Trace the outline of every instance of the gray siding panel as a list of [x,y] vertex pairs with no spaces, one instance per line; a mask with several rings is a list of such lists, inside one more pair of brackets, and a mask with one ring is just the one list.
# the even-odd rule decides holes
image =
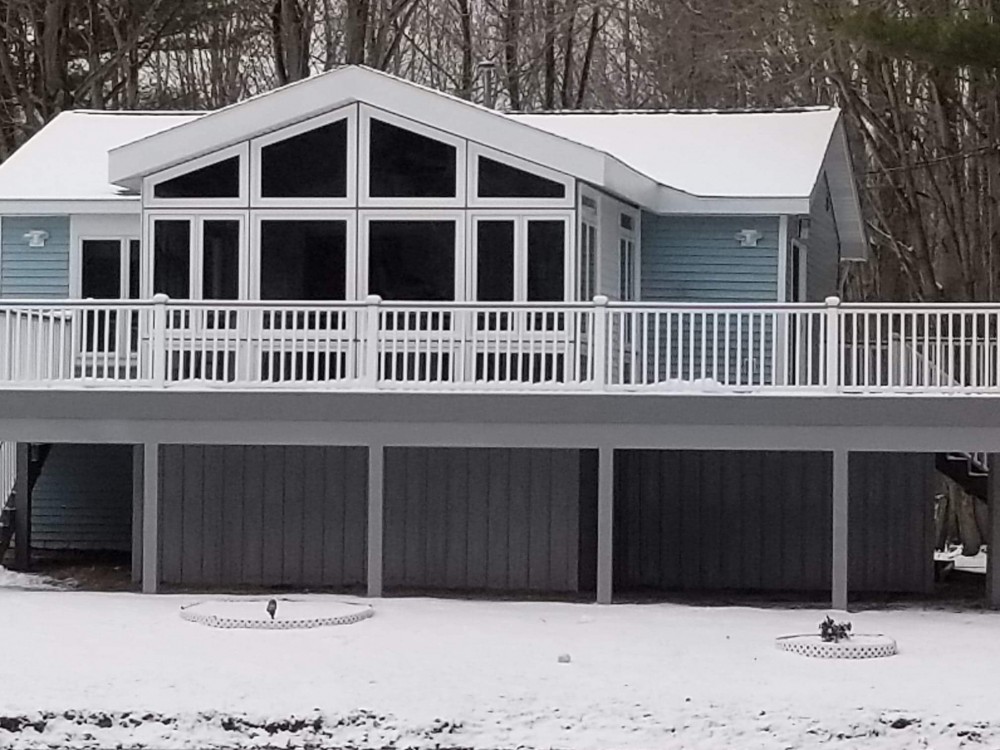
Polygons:
[[509,590],[570,591],[578,590],[580,452],[574,450],[391,448],[385,452],[385,586],[420,588]]
[[[778,247],[779,219],[775,217],[690,216],[686,217],[666,216],[644,213],[642,217],[641,260],[641,299],[646,301],[727,302],[767,302],[777,300],[778,278]],[[734,236],[742,229],[755,229],[763,234],[757,247],[742,248]]]
[[819,181],[811,199],[809,235],[807,242],[806,271],[806,281],[807,301],[823,301],[827,296],[838,294],[840,247],[840,241],[828,184],[824,173]]
[[211,586],[239,585],[352,586],[364,583],[366,536],[367,479],[366,448],[279,446],[162,446],[161,451],[162,574],[164,583]]
[[[68,216],[46,216],[42,217],[4,217],[0,223],[0,298],[69,298],[69,266],[70,220]],[[49,236],[44,247],[30,248],[24,234],[33,229],[40,229],[48,232]]]
[[33,545],[41,549],[60,549],[126,551],[131,550],[132,504],[132,447],[128,445],[93,445],[59,444],[53,446],[33,492],[32,517]]
[[[624,590],[641,588],[707,590],[720,589],[820,591],[830,587],[831,533],[831,459],[829,453],[672,451],[630,451],[616,451],[615,506],[615,586]],[[925,592],[932,586],[932,455],[854,454],[850,464],[850,589],[856,591]]]

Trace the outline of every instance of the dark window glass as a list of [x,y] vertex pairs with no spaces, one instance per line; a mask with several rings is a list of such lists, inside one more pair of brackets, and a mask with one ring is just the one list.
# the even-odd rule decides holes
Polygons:
[[484,198],[509,198],[516,197],[539,198],[565,198],[566,192],[565,185],[486,157],[479,157],[478,184],[478,196]]
[[117,240],[87,240],[82,243],[82,280],[81,289],[83,298],[104,299],[119,299],[121,295],[121,243]]
[[369,226],[369,293],[381,295],[385,300],[416,301],[449,301],[454,299],[455,277],[455,245],[456,229],[454,221],[372,221]]
[[129,299],[140,299],[141,277],[141,244],[139,240],[129,240]]
[[297,135],[261,148],[261,189],[263,197],[286,198],[302,198],[347,197],[347,120],[341,120]]
[[174,299],[188,299],[190,294],[189,282],[190,278],[190,243],[191,229],[190,222],[186,220],[159,220],[155,222],[154,237],[154,294],[165,294]]
[[514,248],[515,226],[513,221],[481,221],[477,223],[477,299],[483,301],[509,301],[514,299]]
[[239,157],[235,156],[224,160],[178,176],[155,185],[153,194],[157,198],[171,199],[190,198],[239,198]]
[[565,232],[565,223],[561,221],[540,220],[528,222],[527,273],[527,300],[532,301],[563,301],[565,294],[564,284]]
[[231,220],[206,220],[203,225],[203,270],[202,299],[227,300],[237,299],[239,295],[239,262],[240,222]]
[[371,197],[455,197],[457,189],[456,174],[457,148],[437,140],[373,119],[370,123],[370,143],[369,192]]
[[261,267],[260,298],[266,300],[344,300],[346,295],[346,252],[347,236],[346,221],[265,221],[261,222],[260,259]]

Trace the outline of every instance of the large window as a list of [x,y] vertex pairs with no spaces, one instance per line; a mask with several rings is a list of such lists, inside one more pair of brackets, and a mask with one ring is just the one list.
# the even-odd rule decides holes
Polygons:
[[527,301],[561,301],[565,299],[565,248],[566,222],[561,220],[529,220],[527,224]]
[[233,300],[239,298],[240,238],[240,221],[228,219],[219,220],[204,220],[202,227],[202,299]]
[[476,221],[476,299],[483,301],[511,301],[515,299],[515,240],[517,225],[514,219],[504,219],[492,220],[485,219]]
[[408,197],[427,198],[449,198],[457,196],[457,150],[454,146],[405,128],[372,118],[370,122],[369,149],[369,195],[374,198],[404,198]]
[[262,198],[330,198],[347,197],[348,175],[348,123],[346,119],[342,119],[264,146],[260,149],[260,162],[261,178],[260,193]]
[[191,245],[191,221],[186,219],[159,219],[154,221],[153,240],[153,294],[165,294],[174,299],[188,299],[190,295]]
[[259,286],[260,298],[264,300],[294,300],[309,301],[344,300],[347,295],[347,222],[338,220],[281,220],[267,219],[260,222],[260,281]]
[[243,218],[237,216],[177,217],[158,217],[152,217],[153,259],[153,283],[152,292],[165,294],[174,299],[234,300],[240,298],[242,290]]
[[456,299],[456,250],[457,222],[452,220],[371,219],[368,224],[368,293],[380,295],[384,300],[409,301],[448,301]]
[[475,299],[481,301],[562,301],[566,299],[566,250],[570,223],[568,219],[543,217],[494,215],[491,211],[473,216],[474,264],[473,277]]
[[485,156],[479,156],[477,194],[481,198],[565,198],[567,190],[564,184]]

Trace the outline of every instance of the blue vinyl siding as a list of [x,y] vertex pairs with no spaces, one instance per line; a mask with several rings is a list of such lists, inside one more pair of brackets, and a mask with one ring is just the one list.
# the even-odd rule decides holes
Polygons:
[[64,549],[128,551],[131,547],[132,501],[132,445],[98,445],[58,444],[53,446],[34,489],[32,507],[33,545],[40,549]]
[[[642,217],[641,282],[641,299],[646,301],[719,302],[768,302],[777,300],[778,280],[778,217],[693,216],[689,217],[665,216],[644,213]],[[735,236],[742,229],[756,229],[763,235],[757,247],[741,247]]]
[[[69,266],[70,220],[68,216],[20,217],[3,217],[0,221],[0,298],[69,298]],[[30,248],[24,234],[33,229],[45,230],[50,234],[44,248]]]

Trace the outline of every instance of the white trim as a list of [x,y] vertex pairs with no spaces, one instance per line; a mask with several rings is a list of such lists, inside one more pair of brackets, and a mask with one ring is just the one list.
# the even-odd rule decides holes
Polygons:
[[[254,139],[250,143],[250,178],[251,184],[250,199],[253,208],[299,208],[303,209],[331,207],[338,208],[354,207],[357,203],[358,137],[358,108],[356,104],[338,108],[327,113],[295,124]],[[262,165],[261,152],[265,147],[339,121],[347,121],[346,175],[346,196],[341,198],[320,197],[314,198],[283,198],[265,197],[261,196]]]
[[[574,187],[575,180],[571,176],[536,163],[489,147],[479,143],[470,141],[468,145],[467,162],[468,207],[473,208],[527,209],[550,208],[565,208],[572,209],[575,204]],[[514,168],[562,185],[565,191],[565,198],[534,198],[528,197],[486,198],[478,196],[479,161],[482,156]]]
[[82,199],[69,199],[53,200],[47,199],[33,200],[28,198],[0,200],[0,214],[8,216],[75,215],[135,215],[141,212],[141,203],[139,195],[104,200]]
[[563,301],[570,301],[574,299],[576,271],[575,244],[572,229],[575,223],[574,211],[561,211],[557,212],[541,210],[527,211],[507,211],[483,209],[468,211],[468,230],[467,276],[466,283],[467,299],[475,301],[478,297],[478,235],[475,228],[480,221],[506,221],[514,223],[513,272],[514,276],[513,301],[522,302],[527,301],[528,277],[528,224],[533,221],[564,221],[564,290]]
[[[249,142],[244,142],[177,165],[163,171],[147,176],[142,183],[143,206],[147,208],[186,209],[227,209],[248,207],[249,185]],[[234,157],[239,157],[239,196],[235,198],[155,198],[155,189],[156,185],[187,173],[228,160]]]
[[201,212],[161,211],[146,211],[145,241],[142,255],[143,265],[142,273],[143,277],[140,292],[143,298],[152,296],[155,274],[155,245],[154,238],[156,221],[185,220],[190,224],[189,247],[189,287],[187,300],[203,300],[204,221],[227,220],[238,221],[240,225],[238,299],[247,299],[248,281],[248,236],[249,212],[245,210],[239,211],[218,210]]
[[798,268],[799,266],[799,286],[798,290],[800,303],[804,303],[807,301],[808,285],[808,253],[809,251],[807,243],[794,238],[791,242],[790,252],[799,254]]
[[788,299],[788,277],[789,255],[791,251],[791,245],[789,241],[789,217],[786,213],[779,216],[777,282],[777,292],[776,301],[785,303]]
[[244,299],[259,300],[261,274],[260,255],[261,223],[265,221],[316,221],[339,222],[346,224],[345,268],[345,301],[364,299],[364,295],[359,297],[359,290],[357,281],[359,257],[357,237],[357,210],[307,210],[295,211],[270,209],[250,211],[250,222],[248,256],[248,291]]
[[[82,294],[82,241],[87,240],[118,240],[125,241],[142,238],[142,221],[139,215],[122,215],[100,216],[85,214],[85,215],[70,215],[69,274],[69,293],[71,298],[80,298]],[[146,261],[141,256],[140,275],[140,294],[142,291],[142,263]]]
[[[462,208],[466,207],[467,160],[467,141],[437,128],[367,105],[362,104],[359,108],[358,129],[358,205],[363,208],[393,208],[414,209],[437,208]],[[373,118],[386,123],[444,143],[455,148],[456,158],[455,169],[456,191],[453,197],[370,197],[369,192],[370,139],[370,123]]]
[[358,211],[358,256],[356,280],[358,300],[368,296],[369,282],[369,226],[372,221],[454,221],[455,228],[454,301],[466,301],[467,231],[466,210],[373,210]]

